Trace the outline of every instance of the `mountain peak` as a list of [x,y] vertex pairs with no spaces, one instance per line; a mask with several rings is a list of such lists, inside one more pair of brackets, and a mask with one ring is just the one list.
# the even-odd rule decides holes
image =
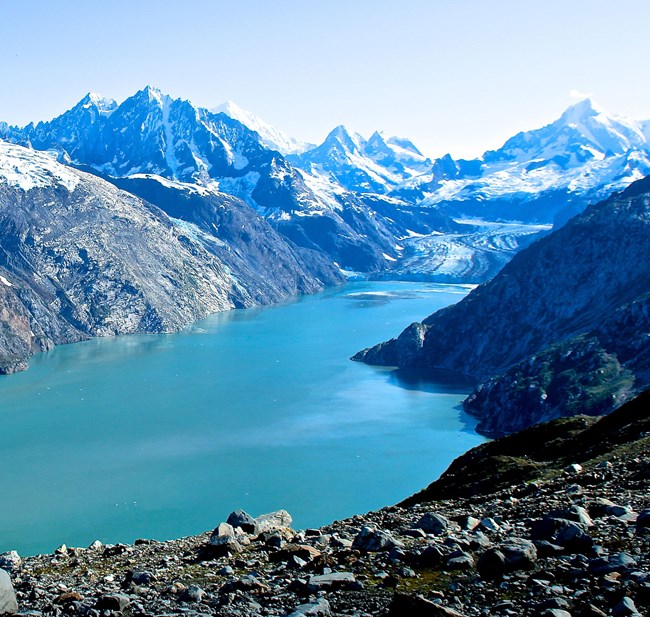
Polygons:
[[245,110],[238,105],[232,100],[228,100],[214,108],[210,109],[211,113],[224,113],[230,117],[236,119],[240,119],[238,118],[251,114]]
[[284,155],[300,153],[305,151],[313,146],[298,139],[290,137],[274,126],[268,123],[253,113],[244,109],[231,100],[228,100],[218,106],[210,110],[213,114],[222,113],[239,122],[251,130],[256,132],[260,136],[262,144],[271,149],[278,151]]
[[116,100],[105,97],[100,94],[91,91],[76,105],[79,107],[86,108],[95,107],[101,112],[112,112],[117,106]]
[[166,94],[165,96],[160,89],[152,86],[148,84],[145,88],[135,94],[134,97],[145,99],[151,102],[155,102],[162,105],[163,98],[168,98]]
[[561,121],[567,124],[574,124],[579,123],[585,119],[593,117],[602,114],[607,115],[607,112],[590,98],[585,98],[567,108],[560,118]]

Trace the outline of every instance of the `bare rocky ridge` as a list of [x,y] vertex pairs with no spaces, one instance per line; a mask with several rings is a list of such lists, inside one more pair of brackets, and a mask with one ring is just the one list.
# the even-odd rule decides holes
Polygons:
[[[273,302],[292,294],[316,291],[342,280],[336,269],[319,258],[305,259],[301,267],[297,266],[298,257],[286,243],[259,233],[255,245],[268,254],[268,268],[279,267],[273,284],[266,282],[267,272],[253,263],[254,253],[227,258],[237,247],[228,245],[227,239],[213,236],[208,242],[197,227],[177,224],[161,210],[99,178],[59,164],[45,154],[0,142],[0,333],[0,371],[7,373],[26,368],[26,359],[35,352],[91,337],[121,334],[173,332],[208,314],[228,309]],[[249,207],[253,223],[240,217],[236,223],[254,224],[255,216]],[[225,203],[224,210],[237,213],[236,205]]]
[[590,617],[646,615],[650,606],[650,397],[647,393],[601,420],[583,417],[559,420],[477,447],[455,461],[436,483],[401,504],[313,529],[293,531],[291,517],[285,510],[255,518],[240,510],[206,534],[165,542],[138,540],[134,545],[93,543],[89,548],[60,547],[55,553],[22,559],[14,551],[0,555],[0,566],[10,573],[10,586],[0,578],[0,604],[10,614],[18,608],[23,615],[146,616],[160,615],[279,616],[477,616]]
[[493,435],[513,431],[566,413],[606,413],[621,404],[634,391],[649,383],[650,315],[648,308],[650,277],[646,255],[650,240],[650,178],[633,183],[626,191],[589,208],[561,228],[522,251],[492,280],[478,287],[462,301],[408,327],[399,337],[358,353],[354,358],[368,363],[418,369],[424,372],[440,369],[461,372],[483,382],[467,401],[467,409],[483,419],[477,430]]

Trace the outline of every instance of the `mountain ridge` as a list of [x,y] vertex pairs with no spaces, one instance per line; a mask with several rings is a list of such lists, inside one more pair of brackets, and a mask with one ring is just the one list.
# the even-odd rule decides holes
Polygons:
[[[644,255],[650,243],[650,178],[645,178],[621,193],[592,206],[560,228],[517,254],[492,280],[476,288],[462,301],[408,327],[395,339],[357,353],[353,359],[370,363],[425,370],[440,369],[462,372],[482,382],[465,402],[466,408],[481,418],[478,430],[491,434],[512,432],[537,421],[551,419],[563,410],[574,407],[582,409],[581,413],[603,413],[618,405],[649,380],[650,343],[644,333],[650,332],[650,275]],[[525,407],[527,413],[514,412]]]

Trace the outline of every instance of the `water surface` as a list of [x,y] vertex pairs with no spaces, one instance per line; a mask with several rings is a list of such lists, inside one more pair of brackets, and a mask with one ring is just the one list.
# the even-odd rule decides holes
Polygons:
[[457,407],[467,391],[467,385],[435,384],[399,379],[394,371],[348,361],[356,351],[399,333],[406,325],[464,297],[464,287],[416,283],[358,282],[270,308],[234,311],[215,315],[178,334],[106,338],[61,347],[33,358],[29,371],[0,379],[0,466],[5,504],[0,513],[0,551],[14,549],[25,555],[52,550],[61,543],[82,547],[97,539],[112,543],[143,537],[165,539],[201,532],[224,520],[231,510],[242,507],[254,515],[281,508],[291,511],[297,529],[317,525],[399,501],[435,479],[453,458],[482,441],[473,431],[474,422]]

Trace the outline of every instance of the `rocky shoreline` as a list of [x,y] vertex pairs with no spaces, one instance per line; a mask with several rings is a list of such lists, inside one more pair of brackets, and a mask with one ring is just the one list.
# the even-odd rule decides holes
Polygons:
[[[517,435],[481,445],[458,459],[439,481],[401,505],[334,522],[319,529],[293,530],[289,513],[282,511],[254,518],[239,510],[209,533],[166,542],[139,540],[132,545],[103,545],[97,541],[87,548],[60,547],[55,553],[21,559],[15,552],[0,555],[0,564],[10,575],[0,574],[0,611],[25,615],[150,616],[158,615],[283,616],[349,615],[422,616],[536,615],[548,617],[644,615],[650,608],[650,407],[646,394],[602,420],[573,418],[570,428],[561,420],[540,427],[549,449],[537,442],[527,468],[515,454]],[[463,497],[454,487],[454,473],[466,473],[476,464],[484,467],[484,479]],[[545,462],[539,452],[546,450],[554,459]],[[607,420],[605,437],[597,425]],[[564,450],[564,459],[552,449]]]

